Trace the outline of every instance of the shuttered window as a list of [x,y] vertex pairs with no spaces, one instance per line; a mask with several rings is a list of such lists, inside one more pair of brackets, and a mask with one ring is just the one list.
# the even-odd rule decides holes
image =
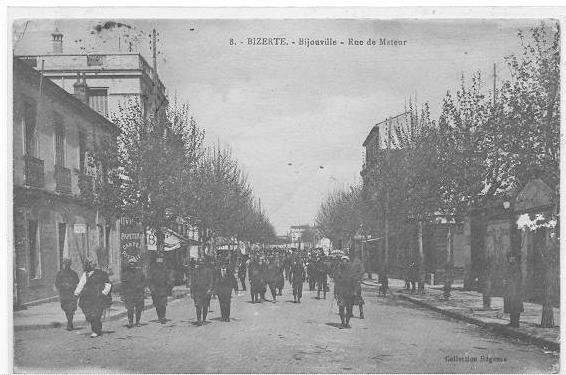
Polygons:
[[23,116],[24,120],[25,138],[25,152],[27,155],[35,157],[37,148],[36,143],[36,107],[35,103],[27,102],[24,105],[24,112]]
[[96,111],[104,116],[108,116],[108,92],[106,88],[90,88],[88,93],[89,101],[89,106]]
[[62,124],[58,124],[55,128],[55,164],[61,167],[65,167],[65,132],[64,128]]

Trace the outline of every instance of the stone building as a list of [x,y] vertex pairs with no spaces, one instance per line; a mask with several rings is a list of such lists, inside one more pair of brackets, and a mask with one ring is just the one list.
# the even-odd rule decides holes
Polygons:
[[106,141],[115,142],[119,131],[108,119],[89,107],[84,93],[88,88],[88,80],[73,81],[76,96],[69,93],[48,79],[43,78],[39,72],[18,58],[13,59],[13,200],[14,230],[14,296],[16,305],[44,301],[56,296],[53,285],[64,256],[73,259],[73,269],[80,273],[82,259],[87,256],[95,258],[101,266],[115,272],[111,279],[117,280],[119,276],[119,226],[116,220],[108,220],[90,204],[86,197],[92,193],[92,183],[79,185],[79,180],[93,181],[86,160],[95,142]]
[[130,102],[137,102],[141,104],[146,114],[154,110],[156,105],[162,108],[167,106],[165,87],[154,70],[139,53],[107,53],[85,54],[70,54],[64,53],[64,35],[56,29],[51,35],[51,53],[18,55],[18,57],[37,69],[43,72],[43,75],[51,80],[71,94],[74,92],[74,83],[78,74],[85,76],[88,83],[87,99],[90,106],[98,112],[109,118],[118,111],[120,105],[126,105]]

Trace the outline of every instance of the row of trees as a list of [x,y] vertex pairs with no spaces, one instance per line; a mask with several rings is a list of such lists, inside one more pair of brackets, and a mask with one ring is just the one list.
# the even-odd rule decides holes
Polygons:
[[[523,48],[523,54],[510,56],[506,59],[510,77],[501,84],[499,90],[486,93],[480,72],[474,74],[468,82],[463,77],[456,93],[447,92],[438,120],[433,120],[427,103],[417,110],[410,103],[406,125],[389,129],[385,149],[377,153],[374,167],[368,169],[363,189],[356,187],[332,194],[319,210],[317,223],[325,235],[331,238],[352,237],[361,226],[375,229],[378,222],[385,226],[392,221],[413,221],[418,227],[419,287],[424,284],[422,237],[422,224],[441,217],[452,223],[461,223],[466,215],[478,213],[475,221],[479,227],[478,238],[484,238],[488,208],[505,199],[533,178],[543,178],[552,188],[559,184],[560,97],[559,24],[543,24],[530,30],[529,36],[519,33]],[[485,306],[490,306],[490,260],[485,256],[480,278],[483,282]],[[451,242],[449,238],[445,295],[449,298],[451,286]],[[512,239],[512,249],[518,246]],[[387,273],[387,253],[384,266]]]
[[112,119],[121,131],[116,142],[110,139],[95,146],[89,158],[89,163],[96,178],[94,192],[89,202],[108,218],[125,216],[139,220],[143,228],[151,230],[156,236],[158,252],[163,250],[165,236],[164,229],[172,226],[179,217],[195,219],[200,229],[201,240],[214,250],[216,239],[220,237],[255,243],[265,242],[275,237],[275,232],[266,215],[253,197],[252,190],[243,171],[229,149],[218,146],[208,147],[204,146],[205,133],[190,115],[188,105],[179,105],[176,100],[148,115],[138,103],[134,102],[121,106]]

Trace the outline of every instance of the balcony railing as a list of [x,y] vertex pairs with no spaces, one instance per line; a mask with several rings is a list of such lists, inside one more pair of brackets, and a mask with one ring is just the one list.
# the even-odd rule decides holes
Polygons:
[[55,165],[55,169],[56,191],[62,193],[67,194],[71,194],[72,190],[71,189],[71,170],[67,168],[61,166]]
[[38,187],[44,187],[44,161],[29,155],[25,155],[25,184],[29,186]]

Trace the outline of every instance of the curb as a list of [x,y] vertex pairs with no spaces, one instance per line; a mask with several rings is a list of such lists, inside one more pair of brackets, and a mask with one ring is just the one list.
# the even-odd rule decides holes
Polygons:
[[[63,323],[59,322],[52,322],[45,324],[45,323],[22,325],[13,325],[14,332],[19,331],[41,330],[48,329],[59,328],[65,326],[66,322]],[[115,314],[108,316],[102,320],[104,322],[118,320],[122,318],[127,316],[127,311],[122,311]],[[168,303],[173,302],[186,296],[190,292],[186,291],[182,291],[184,292],[179,292],[172,296],[168,297]],[[88,324],[87,320],[81,319],[83,320],[76,320],[72,323],[77,324]],[[145,311],[153,308],[153,304],[145,304],[143,311]]]
[[441,308],[419,300],[409,297],[402,293],[396,292],[394,294],[398,297],[418,305],[440,313],[454,319],[463,321],[480,326],[494,332],[505,336],[517,338],[544,348],[550,349],[556,351],[560,351],[560,343],[548,340],[544,338],[533,336],[527,333],[517,331],[510,327],[501,324],[484,322],[479,319],[468,316]]

